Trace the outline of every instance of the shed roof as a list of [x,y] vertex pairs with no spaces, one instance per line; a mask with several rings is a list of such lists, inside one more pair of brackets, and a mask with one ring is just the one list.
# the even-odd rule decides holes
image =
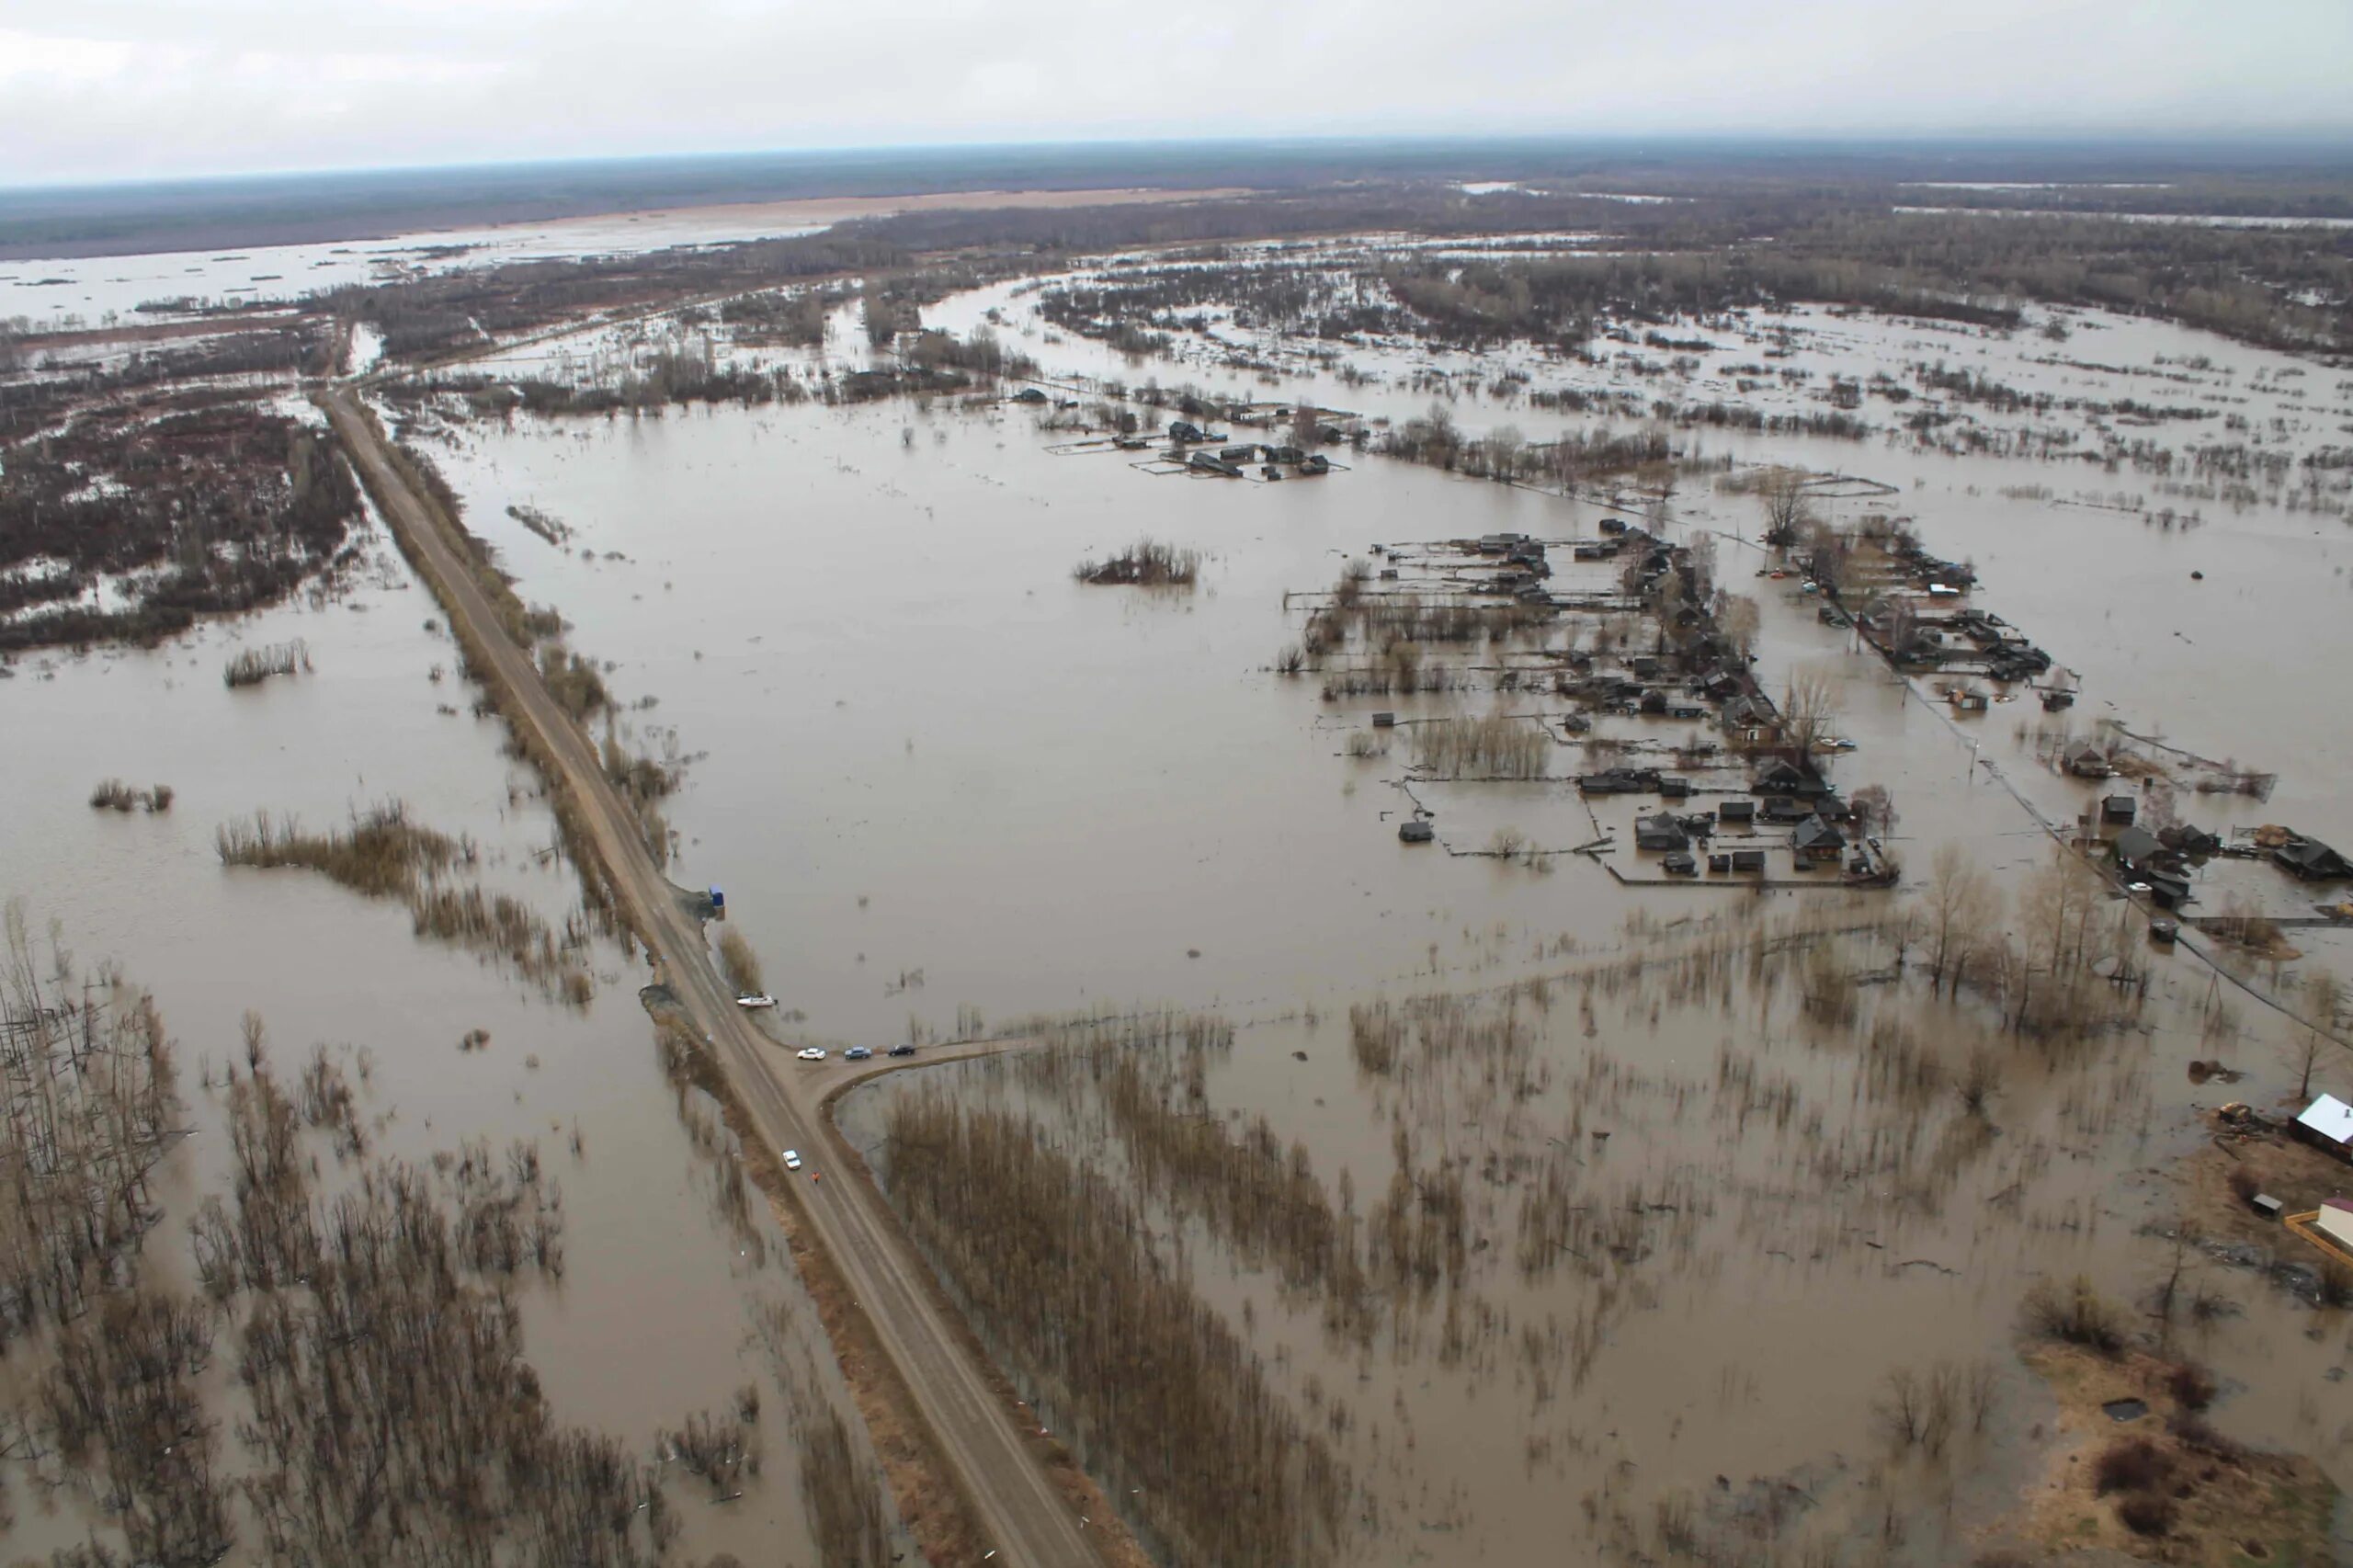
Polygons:
[[2325,1204],[2314,1218],[2313,1227],[2340,1246],[2353,1252],[2353,1210],[2332,1204]]
[[2115,836],[2114,851],[2120,860],[2137,863],[2162,853],[2163,846],[2156,835],[2139,826],[2127,826]]
[[2330,1095],[2322,1094],[2297,1119],[2298,1124],[2338,1144],[2353,1144],[2353,1107]]
[[1794,846],[1801,848],[1836,846],[1843,846],[1844,837],[1835,826],[1818,815],[1813,815],[1798,825],[1793,836]]

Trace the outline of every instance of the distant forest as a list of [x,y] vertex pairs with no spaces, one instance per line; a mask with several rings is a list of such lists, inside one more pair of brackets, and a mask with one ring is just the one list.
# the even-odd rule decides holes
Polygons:
[[[265,176],[0,191],[0,258],[81,256],[379,238],[432,229],[731,202],[1006,190],[1247,187],[1259,192],[1291,192],[1354,184],[1526,181],[1556,189],[1714,198],[1759,193],[1880,204],[1923,201],[1928,185],[1938,206],[2353,219],[2353,146],[2272,140],[2211,142],[1864,142],[1590,137],[1572,139],[1135,142],[757,153]],[[1969,188],[2012,181],[2010,189]]]

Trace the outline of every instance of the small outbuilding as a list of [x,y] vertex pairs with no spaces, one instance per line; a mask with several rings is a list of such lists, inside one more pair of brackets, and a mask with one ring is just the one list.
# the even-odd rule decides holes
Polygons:
[[2101,809],[2102,821],[2107,824],[2130,825],[2134,823],[2137,812],[2137,798],[2129,794],[2110,794],[2103,800]]
[[2290,1130],[2295,1137],[2348,1163],[2353,1163],[2353,1107],[2331,1095],[2322,1094],[2296,1119]]
[[1407,843],[1426,843],[1434,840],[1434,828],[1428,821],[1415,817],[1401,824],[1398,835],[1401,840]]
[[2353,1201],[2333,1198],[2325,1200],[2310,1221],[2311,1230],[2325,1238],[2341,1253],[2353,1254]]
[[1732,852],[1732,870],[1736,874],[1762,874],[1766,869],[1766,853],[1760,849],[1739,849]]
[[1720,822],[1726,824],[1753,824],[1756,813],[1756,802],[1749,800],[1726,800],[1720,802],[1717,808],[1717,815]]

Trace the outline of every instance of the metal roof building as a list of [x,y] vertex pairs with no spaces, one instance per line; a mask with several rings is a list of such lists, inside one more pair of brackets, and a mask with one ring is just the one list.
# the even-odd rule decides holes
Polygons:
[[2296,1119],[2298,1131],[2312,1141],[2341,1153],[2353,1152],[2353,1107],[2333,1096],[2322,1094]]

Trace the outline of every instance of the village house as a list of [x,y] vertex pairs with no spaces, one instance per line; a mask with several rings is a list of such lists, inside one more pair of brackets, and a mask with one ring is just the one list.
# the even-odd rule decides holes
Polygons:
[[1657,790],[1660,777],[1655,769],[1618,767],[1598,773],[1578,776],[1576,783],[1581,793],[1591,794],[1640,793]]
[[1770,763],[1751,781],[1750,793],[1763,796],[1815,796],[1826,791],[1827,787],[1817,775],[1787,760],[1777,760]]
[[1827,861],[1834,864],[1838,860],[1845,847],[1845,837],[1836,826],[1818,815],[1810,815],[1795,828],[1791,835],[1791,848],[1801,865]]
[[2136,825],[2125,828],[2115,836],[2110,847],[2119,869],[2129,870],[2169,869],[2171,858],[2156,836],[2145,829]]
[[2104,823],[2114,824],[2131,824],[2135,820],[2137,810],[2137,799],[2131,794],[2111,794],[2102,801],[2101,818]]
[[2066,752],[2064,761],[2067,771],[2075,777],[2088,778],[2105,778],[2112,776],[2113,770],[2106,755],[2090,743],[2083,743]]
[[2353,866],[2333,848],[2315,839],[2298,837],[2273,851],[2273,859],[2281,867],[2301,879],[2312,881],[2337,880],[2353,875]]
[[1661,812],[1637,821],[1636,847],[1641,850],[1686,851],[1688,846],[1688,840],[1680,823],[1672,813]]

